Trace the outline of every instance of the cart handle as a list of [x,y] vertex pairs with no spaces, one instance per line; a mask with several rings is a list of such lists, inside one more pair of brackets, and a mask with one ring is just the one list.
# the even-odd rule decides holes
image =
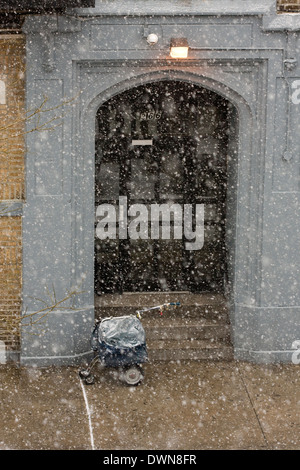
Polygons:
[[161,305],[148,308],[145,308],[141,310],[137,310],[136,313],[136,315],[140,320],[143,313],[151,310],[158,309],[160,310],[160,315],[164,314],[163,313],[163,309],[168,307],[170,306],[174,306],[176,307],[181,305],[180,302],[169,302],[171,303],[166,303]]

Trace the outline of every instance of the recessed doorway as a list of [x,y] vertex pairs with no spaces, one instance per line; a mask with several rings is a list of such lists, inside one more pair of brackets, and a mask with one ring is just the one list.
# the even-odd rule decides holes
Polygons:
[[[95,292],[99,295],[106,293],[186,291],[195,292],[223,292],[227,269],[225,233],[229,122],[230,105],[228,101],[216,93],[188,82],[178,81],[158,81],[133,88],[117,95],[101,105],[96,116],[96,150],[95,193],[96,216],[95,225]],[[154,222],[153,214],[158,207],[170,208],[167,219],[160,213]],[[186,208],[190,209],[190,237],[184,224],[187,220],[184,216]],[[202,231],[204,236],[203,243],[198,244]],[[201,207],[205,216],[200,221]]]

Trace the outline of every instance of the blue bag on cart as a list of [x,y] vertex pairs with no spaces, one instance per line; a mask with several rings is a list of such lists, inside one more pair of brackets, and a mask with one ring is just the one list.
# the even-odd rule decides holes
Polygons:
[[98,352],[99,358],[102,364],[109,367],[115,367],[124,366],[132,364],[141,364],[147,361],[148,357],[146,343],[146,337],[144,329],[140,320],[133,315],[105,318],[95,326],[92,336],[92,346],[93,350]]

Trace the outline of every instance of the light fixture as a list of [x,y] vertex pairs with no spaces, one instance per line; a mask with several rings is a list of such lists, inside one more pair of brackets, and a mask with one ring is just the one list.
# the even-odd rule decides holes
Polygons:
[[170,48],[170,56],[173,58],[187,58],[188,56],[188,51],[189,47],[188,42],[186,38],[173,38],[171,39]]
[[153,45],[155,45],[158,41],[158,36],[156,34],[152,33],[151,33],[147,36],[147,40],[148,44]]

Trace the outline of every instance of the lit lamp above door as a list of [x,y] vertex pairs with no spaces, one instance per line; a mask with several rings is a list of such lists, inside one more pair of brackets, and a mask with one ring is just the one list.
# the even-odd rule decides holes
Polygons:
[[178,59],[183,58],[183,59],[188,57],[188,53],[189,47],[188,42],[186,38],[173,38],[171,39],[170,48],[170,57]]

